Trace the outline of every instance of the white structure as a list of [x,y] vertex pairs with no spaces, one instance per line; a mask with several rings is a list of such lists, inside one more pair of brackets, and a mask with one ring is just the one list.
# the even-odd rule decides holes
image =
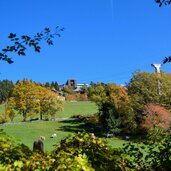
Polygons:
[[[160,66],[161,68],[162,64],[151,64],[152,67],[154,67],[157,74],[160,74]],[[162,85],[159,79],[158,80],[158,95],[161,95],[161,87]]]
[[85,86],[88,87],[89,87],[89,84],[77,84],[75,89],[72,91],[77,92],[81,91],[81,88]]
[[160,73],[160,66],[161,68],[162,64],[151,64],[151,66],[155,68],[156,73]]

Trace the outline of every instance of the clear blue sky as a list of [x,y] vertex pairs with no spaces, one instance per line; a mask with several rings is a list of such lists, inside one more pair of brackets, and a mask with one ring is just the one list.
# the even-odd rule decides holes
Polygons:
[[[137,69],[143,71],[152,72],[155,70],[149,65],[152,63],[160,63],[165,56],[171,55],[171,6],[158,7],[154,0],[134,0],[130,1],[126,0],[38,0],[0,0],[0,20],[1,24],[0,31],[0,49],[4,48],[9,42],[7,37],[10,32],[18,33],[18,35],[27,34],[31,36],[47,27],[54,28],[57,26],[66,27],[61,38],[56,38],[53,46],[42,45],[42,49],[41,53],[35,53],[29,50],[26,57],[14,56],[15,63],[10,65],[0,60],[0,79],[7,79],[15,81],[23,78],[31,79],[35,81],[46,82],[56,81],[60,83],[65,83],[67,79],[75,79],[80,83],[90,83],[90,81],[97,82],[113,82],[119,84],[123,84],[129,81],[133,72]],[[171,62],[161,68],[167,72],[171,72]]]

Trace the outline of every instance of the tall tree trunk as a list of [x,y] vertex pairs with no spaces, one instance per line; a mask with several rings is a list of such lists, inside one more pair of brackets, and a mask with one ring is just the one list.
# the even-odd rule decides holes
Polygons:
[[27,114],[24,110],[23,112],[23,120],[25,123],[27,116]]
[[40,120],[43,120],[43,113],[40,112]]

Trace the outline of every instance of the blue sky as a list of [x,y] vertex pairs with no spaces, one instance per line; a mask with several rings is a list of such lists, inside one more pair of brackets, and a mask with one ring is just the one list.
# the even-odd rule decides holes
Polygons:
[[[119,84],[123,84],[129,82],[133,72],[137,69],[148,72],[155,72],[150,63],[161,63],[164,57],[171,55],[171,24],[170,20],[171,16],[171,6],[165,6],[161,8],[152,0],[127,1],[115,0],[24,0],[0,0],[0,19],[1,23],[0,32],[0,49],[4,48],[9,43],[7,35],[12,32],[18,35],[26,34],[31,36],[47,27],[54,28],[57,26],[65,27],[65,31],[62,34],[61,38],[56,38],[53,46],[48,46],[42,43],[42,49],[41,53],[35,53],[31,50],[28,51],[26,57],[12,56],[15,63],[10,65],[0,60],[0,79],[7,79],[15,81],[23,78],[31,79],[38,82],[55,81],[61,83],[65,83],[67,79],[76,79],[79,83],[101,82],[113,82]],[[161,69],[167,72],[171,72],[171,62],[161,67]]]

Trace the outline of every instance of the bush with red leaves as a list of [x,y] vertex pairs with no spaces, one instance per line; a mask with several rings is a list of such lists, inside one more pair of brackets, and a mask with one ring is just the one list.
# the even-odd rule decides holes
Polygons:
[[156,127],[161,128],[165,130],[168,130],[171,126],[171,113],[165,108],[157,104],[153,104],[151,103],[147,105],[146,105],[145,109],[143,113],[144,117],[143,116],[143,120],[141,124],[141,127],[148,131],[149,130],[150,130]]

